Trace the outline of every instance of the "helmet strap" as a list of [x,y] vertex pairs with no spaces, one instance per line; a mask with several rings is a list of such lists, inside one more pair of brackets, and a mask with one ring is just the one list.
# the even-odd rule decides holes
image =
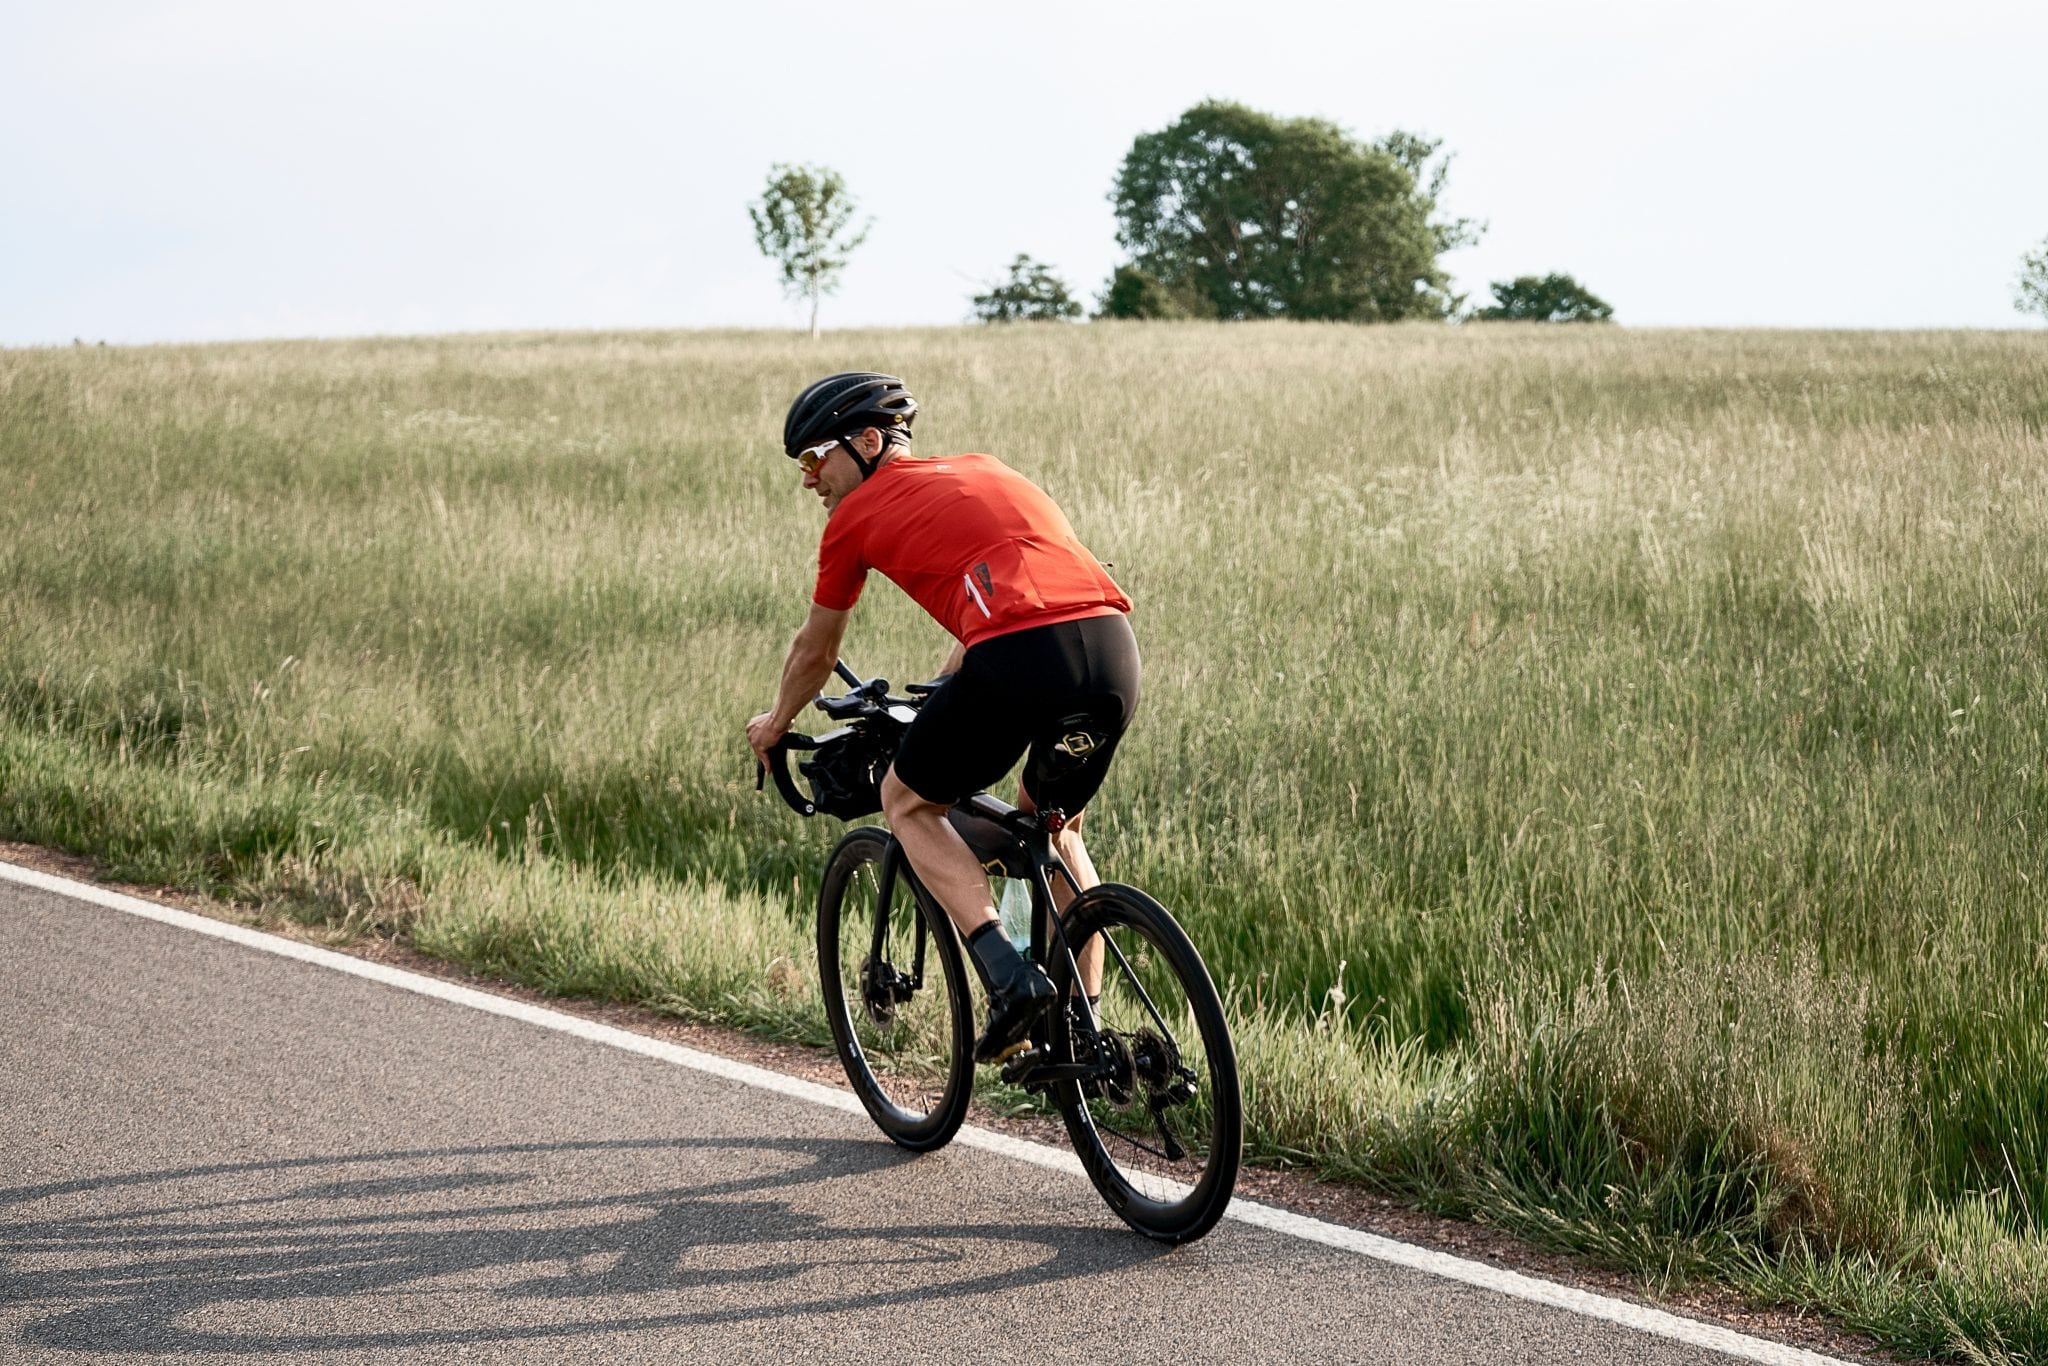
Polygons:
[[879,461],[889,448],[886,440],[880,453],[872,460],[863,457],[851,439],[845,435],[837,439],[859,469],[863,482],[874,473]]

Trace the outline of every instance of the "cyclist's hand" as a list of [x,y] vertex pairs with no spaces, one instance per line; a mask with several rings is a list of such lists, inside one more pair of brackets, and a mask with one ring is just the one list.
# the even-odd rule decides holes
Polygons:
[[774,721],[772,712],[758,714],[748,723],[747,730],[748,742],[759,761],[765,766],[769,761],[769,750],[784,737],[789,728],[786,724],[778,725]]

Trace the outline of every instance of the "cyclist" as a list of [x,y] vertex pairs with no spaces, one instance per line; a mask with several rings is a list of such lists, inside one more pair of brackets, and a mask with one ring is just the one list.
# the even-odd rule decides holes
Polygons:
[[[1126,618],[1132,603],[1079,541],[1054,501],[1024,477],[985,453],[913,459],[908,448],[918,405],[900,378],[871,372],[847,372],[820,379],[797,396],[785,419],[783,446],[828,512],[809,615],[787,652],[775,705],[748,723],[748,742],[762,761],[832,674],[849,615],[871,569],[892,580],[952,634],[956,643],[941,669],[942,680],[909,728],[881,788],[885,813],[913,868],[962,934],[990,999],[990,1022],[974,1048],[977,1060],[994,1062],[1016,1051],[1056,993],[1042,969],[1021,956],[1001,931],[985,871],[945,816],[955,802],[996,782],[1028,751],[1018,795],[1019,807],[1066,814],[1054,845],[1079,885],[1054,887],[1060,906],[1098,880],[1080,834],[1081,812],[1099,787],[1137,701],[1140,669],[1135,639]],[[1092,998],[1100,993],[1101,947],[1091,941],[1079,964],[1083,988]]]

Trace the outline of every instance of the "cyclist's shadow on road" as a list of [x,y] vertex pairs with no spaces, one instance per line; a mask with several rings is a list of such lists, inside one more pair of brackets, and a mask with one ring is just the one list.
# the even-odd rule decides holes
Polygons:
[[[1114,1224],[1047,1225],[1022,1206],[1015,1222],[973,1225],[927,1217],[945,1175],[934,1163],[893,1178],[909,1156],[879,1140],[702,1138],[481,1146],[203,1166],[0,1190],[0,1309],[22,1346],[51,1350],[268,1354],[530,1341],[851,1312],[1044,1284],[1150,1260],[1163,1250]],[[724,1179],[708,1170],[717,1152],[740,1154],[771,1171]]]

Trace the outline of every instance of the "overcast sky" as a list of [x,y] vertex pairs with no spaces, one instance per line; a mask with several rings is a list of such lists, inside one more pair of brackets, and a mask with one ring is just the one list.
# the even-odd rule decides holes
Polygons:
[[615,327],[801,326],[753,242],[745,210],[777,160],[839,168],[875,226],[822,315],[826,327],[959,322],[973,293],[1019,251],[1042,258],[1091,298],[1119,259],[1107,192],[1131,140],[1209,96],[1336,121],[1363,137],[1402,127],[1440,138],[1454,155],[1446,208],[1489,223],[1481,243],[1446,258],[1459,286],[1482,298],[1489,279],[1566,270],[1613,303],[1622,323],[1664,326],[2011,327],[2019,257],[2048,234],[2048,5],[2038,0],[1737,0],[1719,5],[1467,0],[1380,7],[1291,3],[721,3],[580,4],[84,0],[11,6],[0,61],[0,344]]

